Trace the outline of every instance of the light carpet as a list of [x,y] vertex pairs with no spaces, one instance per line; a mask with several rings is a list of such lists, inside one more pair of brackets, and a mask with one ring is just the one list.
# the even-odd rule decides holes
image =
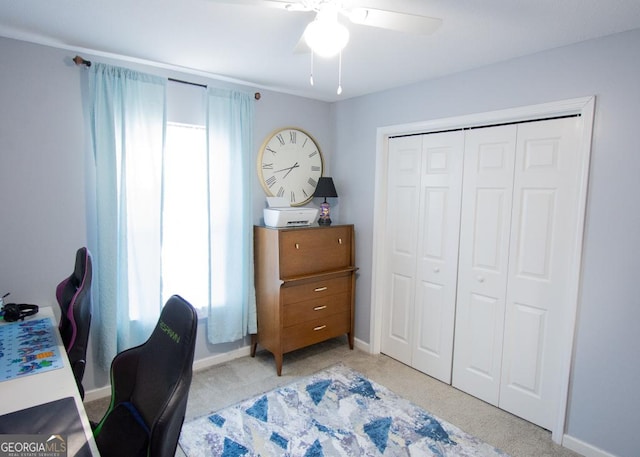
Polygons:
[[188,457],[211,456],[234,457],[247,456],[287,456],[304,457],[337,456],[434,456],[487,457],[494,456],[509,457],[505,453],[431,414],[346,366],[339,364],[314,375],[203,417],[188,422],[183,425],[180,441],[181,448]]

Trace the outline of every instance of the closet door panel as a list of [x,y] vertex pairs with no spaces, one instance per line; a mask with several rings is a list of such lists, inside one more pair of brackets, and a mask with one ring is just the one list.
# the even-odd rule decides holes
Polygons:
[[467,132],[465,142],[463,188],[456,317],[455,326],[455,355],[453,365],[453,385],[458,388],[497,406],[499,398],[505,303],[508,268],[513,180],[515,161],[516,125],[471,130]]
[[384,278],[386,295],[384,302],[388,304],[383,310],[381,348],[382,352],[407,364],[411,364],[413,341],[414,304],[415,300],[418,227],[416,222],[420,201],[420,178],[422,162],[422,140],[420,136],[411,137],[391,138],[389,142],[388,183],[386,233],[385,243],[387,264]]
[[556,378],[561,369],[561,355],[556,348],[565,346],[560,339],[567,333],[565,311],[568,304],[567,285],[570,281],[570,260],[575,254],[573,241],[580,226],[577,213],[578,189],[578,173],[581,166],[577,141],[578,118],[566,118],[519,125],[515,172],[512,233],[505,316],[505,336],[500,407],[548,429],[553,428],[560,391],[560,380]]
[[396,358],[404,363],[410,363],[410,353],[406,353],[406,349],[410,347],[412,335],[410,325],[413,319],[413,287],[414,281],[412,277],[399,274],[391,274],[391,288],[390,292],[392,307],[389,314],[387,335],[389,339],[402,348],[401,352],[396,354]]
[[414,342],[415,352],[413,356],[412,366],[426,373],[429,368],[427,362],[423,368],[420,368],[414,364],[422,357],[433,357],[440,359],[447,356],[443,351],[443,333],[448,331],[440,323],[447,319],[444,314],[447,310],[445,288],[440,284],[424,281],[418,282],[418,289],[416,293],[416,317],[414,322],[416,329],[416,341]]
[[417,222],[419,229],[418,237],[417,280],[415,303],[414,340],[412,366],[446,383],[451,383],[458,255],[463,150],[464,146],[464,131],[423,135],[420,209]]

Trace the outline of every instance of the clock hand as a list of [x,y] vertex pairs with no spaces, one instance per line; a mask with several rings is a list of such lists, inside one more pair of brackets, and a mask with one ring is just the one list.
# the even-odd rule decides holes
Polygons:
[[276,170],[272,173],[274,173],[285,171],[290,171],[294,168],[299,167],[299,164],[297,162],[291,167],[289,167],[278,170]]
[[297,162],[293,165],[295,166],[290,167],[289,171],[286,172],[288,173],[285,173],[282,179],[286,178],[286,177],[293,169],[294,168],[299,167],[299,165]]

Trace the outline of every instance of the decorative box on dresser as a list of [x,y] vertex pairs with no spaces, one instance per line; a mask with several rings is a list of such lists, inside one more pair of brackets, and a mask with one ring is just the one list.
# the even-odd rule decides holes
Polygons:
[[252,339],[251,355],[255,356],[258,343],[274,355],[276,364],[277,374],[281,375],[283,354],[347,333],[350,349],[354,348],[354,324],[355,258],[354,225],[332,225],[283,228],[273,228],[254,225],[254,253],[258,332]]

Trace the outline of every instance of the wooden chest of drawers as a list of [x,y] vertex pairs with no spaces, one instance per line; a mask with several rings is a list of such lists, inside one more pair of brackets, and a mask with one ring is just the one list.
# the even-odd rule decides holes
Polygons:
[[313,344],[344,334],[348,335],[349,347],[353,349],[355,273],[355,249],[353,224],[352,225],[316,226],[278,229],[260,226],[254,226],[254,257],[258,328],[258,334],[253,337],[251,355],[255,356],[258,343],[271,352],[275,357],[277,373],[281,376],[283,354]]

